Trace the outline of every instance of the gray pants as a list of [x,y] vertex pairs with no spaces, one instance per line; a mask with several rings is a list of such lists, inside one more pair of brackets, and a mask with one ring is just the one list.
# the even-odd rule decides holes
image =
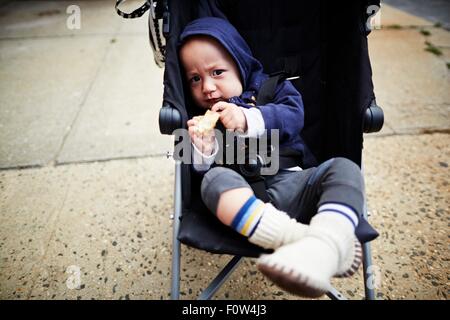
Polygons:
[[[363,218],[364,194],[364,186],[360,168],[350,160],[343,158],[333,158],[323,163],[317,167],[299,171],[280,170],[275,176],[265,176],[265,183],[267,192],[272,204],[278,209],[283,211],[296,220],[303,223],[309,223],[312,217],[317,213],[317,209],[324,203],[340,203],[352,208],[360,218],[360,225],[363,220],[362,230],[356,232],[359,239],[363,242],[374,239],[378,234]],[[233,189],[250,186],[243,177],[231,169],[220,167],[216,167],[209,170],[204,176],[201,187],[201,196],[208,209],[215,214],[220,196],[223,192]]]

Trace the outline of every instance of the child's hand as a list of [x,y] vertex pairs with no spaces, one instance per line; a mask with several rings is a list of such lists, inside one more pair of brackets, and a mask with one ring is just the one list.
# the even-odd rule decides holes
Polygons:
[[244,113],[241,108],[234,104],[222,101],[218,101],[211,109],[213,111],[220,112],[220,120],[226,129],[229,129],[238,132],[245,133],[247,130],[247,122]]
[[196,126],[197,126],[199,117],[194,117],[187,122],[188,127],[188,131],[191,139],[197,148],[204,156],[209,156],[213,153],[215,144],[215,134],[214,130],[209,130],[203,133],[198,133]]

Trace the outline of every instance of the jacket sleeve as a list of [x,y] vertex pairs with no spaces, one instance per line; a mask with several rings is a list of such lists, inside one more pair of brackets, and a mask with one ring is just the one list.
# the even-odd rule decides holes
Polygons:
[[275,129],[279,129],[280,143],[284,143],[295,140],[298,136],[304,125],[304,109],[301,96],[297,89],[288,81],[284,81],[277,86],[273,102],[265,105],[257,106],[260,110],[266,127],[270,136],[270,130]]

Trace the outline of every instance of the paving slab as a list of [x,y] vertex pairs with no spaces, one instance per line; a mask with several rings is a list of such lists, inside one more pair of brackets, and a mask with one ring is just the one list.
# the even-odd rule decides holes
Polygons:
[[430,26],[434,25],[434,23],[420,17],[413,15],[389,5],[385,4],[386,3],[381,3],[380,17],[379,20],[381,24],[382,28],[385,27],[408,26]]
[[0,141],[0,168],[35,165],[44,165],[55,159],[61,147],[64,137],[69,130],[76,115],[86,96],[99,68],[109,44],[110,37],[94,37],[92,38],[71,38],[0,40],[0,80],[2,84],[0,88]]
[[448,299],[449,287],[447,276],[450,270],[448,243],[448,223],[450,219],[450,172],[449,168],[450,150],[450,138],[448,134],[430,134],[428,135],[414,135],[383,137],[366,139],[364,152],[366,167],[366,180],[368,205],[372,215],[370,219],[381,234],[373,243],[374,263],[381,271],[381,299]]
[[[2,171],[0,178],[3,197],[1,210],[0,247],[3,259],[0,268],[0,298],[8,299],[168,299],[170,290],[170,273],[172,226],[169,217],[173,209],[173,162],[164,158],[149,158],[145,159],[121,160],[18,170]],[[254,259],[245,259],[228,283],[218,292],[216,298],[223,299],[298,299],[298,297],[285,293],[257,272]],[[182,245],[182,269],[181,298],[194,298],[230,259],[229,255],[215,255]],[[73,280],[79,270],[79,282]],[[42,189],[42,184],[46,185],[50,189]]]
[[28,299],[30,289],[33,285],[34,280],[32,276],[34,268],[41,262],[46,253],[48,245],[51,240],[56,221],[62,206],[68,194],[67,184],[71,178],[66,174],[68,167],[62,167],[56,172],[51,168],[42,168],[39,172],[26,170],[20,171],[1,171],[0,176],[0,282],[0,299]]
[[442,48],[441,50],[443,54],[443,58],[445,59],[447,65],[450,64],[450,48]]
[[[130,297],[135,298],[167,298],[169,282],[166,274],[169,269],[169,251],[168,240],[171,236],[169,216],[172,212],[173,186],[173,161],[162,158],[149,158],[19,170],[8,170],[0,173],[1,201],[0,247],[2,260],[0,266],[0,298],[5,299],[81,299],[116,299]],[[70,266],[80,269],[80,281],[77,287],[70,285],[77,283],[70,278],[75,275]]]
[[[31,169],[3,171],[1,175],[2,200],[0,233],[2,257],[0,294],[2,298],[94,299],[169,299],[170,282],[171,226],[169,215],[172,211],[173,191],[173,162],[164,158],[123,160]],[[442,134],[382,137],[367,139],[365,150],[366,185],[372,224],[380,231],[381,237],[372,243],[374,264],[380,272],[379,299],[446,299],[448,288],[446,276],[449,270],[447,245],[449,210],[449,136]],[[221,299],[299,299],[277,288],[256,271],[253,259],[246,259],[215,297]],[[228,260],[229,256],[211,254],[183,246],[182,280],[181,284],[182,298],[194,298]],[[333,281],[334,285],[351,299],[363,299],[361,270],[354,278]],[[74,274],[67,270],[71,266],[79,267],[81,275],[78,289],[69,289],[67,280]],[[43,184],[51,189],[42,189]]]
[[383,3],[393,6],[398,9],[409,13],[413,15],[419,16],[434,23],[439,23],[443,25],[447,30],[450,30],[450,18],[449,14],[450,10],[450,3],[446,0],[429,0],[425,2],[418,0],[384,0]]
[[144,36],[126,36],[118,35],[111,44],[103,65],[85,103],[82,108],[57,160],[60,163],[149,155],[154,154],[164,154],[173,148],[172,137],[160,135],[159,130],[158,117],[162,102],[163,84],[163,70],[154,65],[152,53]]
[[429,52],[425,51],[425,44],[426,38],[417,29],[382,29],[372,32],[369,37],[369,47],[372,65],[374,86],[378,104],[383,107],[385,114],[385,121],[395,132],[403,132],[425,127],[440,128],[448,128],[450,113],[450,83],[447,65],[444,60]]
[[[41,37],[70,36],[83,36],[95,34],[114,34],[121,26],[123,19],[115,13],[114,2],[96,1],[12,1],[0,7],[0,38]],[[68,28],[68,19],[70,22],[73,11],[66,12],[71,5],[77,6],[80,11],[80,29],[72,29]]]
[[431,28],[427,27],[422,29],[427,31],[431,34],[425,38],[425,39],[437,47],[450,48],[450,32],[442,28],[437,28],[435,27]]

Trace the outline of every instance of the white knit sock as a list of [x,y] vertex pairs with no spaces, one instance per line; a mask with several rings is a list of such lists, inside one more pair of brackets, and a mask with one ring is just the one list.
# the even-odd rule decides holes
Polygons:
[[328,203],[321,205],[318,210],[318,215],[323,214],[337,214],[338,216],[345,217],[352,226],[353,224],[353,230],[355,229],[358,223],[358,217],[356,213],[349,207],[348,206],[336,203]]
[[330,281],[331,277],[341,272],[349,256],[354,248],[354,226],[348,216],[330,210],[325,212],[323,211],[312,218],[310,225],[301,239],[297,241],[279,248],[272,254],[261,256],[257,263],[259,270],[280,287],[292,293],[309,297],[317,297],[327,292],[331,287]]
[[353,274],[359,266],[361,261],[361,255],[359,243],[355,236],[354,231],[358,221],[357,215],[349,208],[345,206],[337,204],[327,204],[321,206],[317,215],[313,217],[310,224],[310,228],[314,230],[315,233],[320,233],[330,241],[330,243],[333,243],[337,251],[339,258],[338,268],[336,269],[335,276],[347,276]]
[[266,203],[262,216],[253,234],[248,238],[250,242],[260,246],[266,249],[276,249],[281,246],[296,241],[305,235],[308,226],[300,223],[294,219],[289,217],[286,213],[277,209],[271,203]]

